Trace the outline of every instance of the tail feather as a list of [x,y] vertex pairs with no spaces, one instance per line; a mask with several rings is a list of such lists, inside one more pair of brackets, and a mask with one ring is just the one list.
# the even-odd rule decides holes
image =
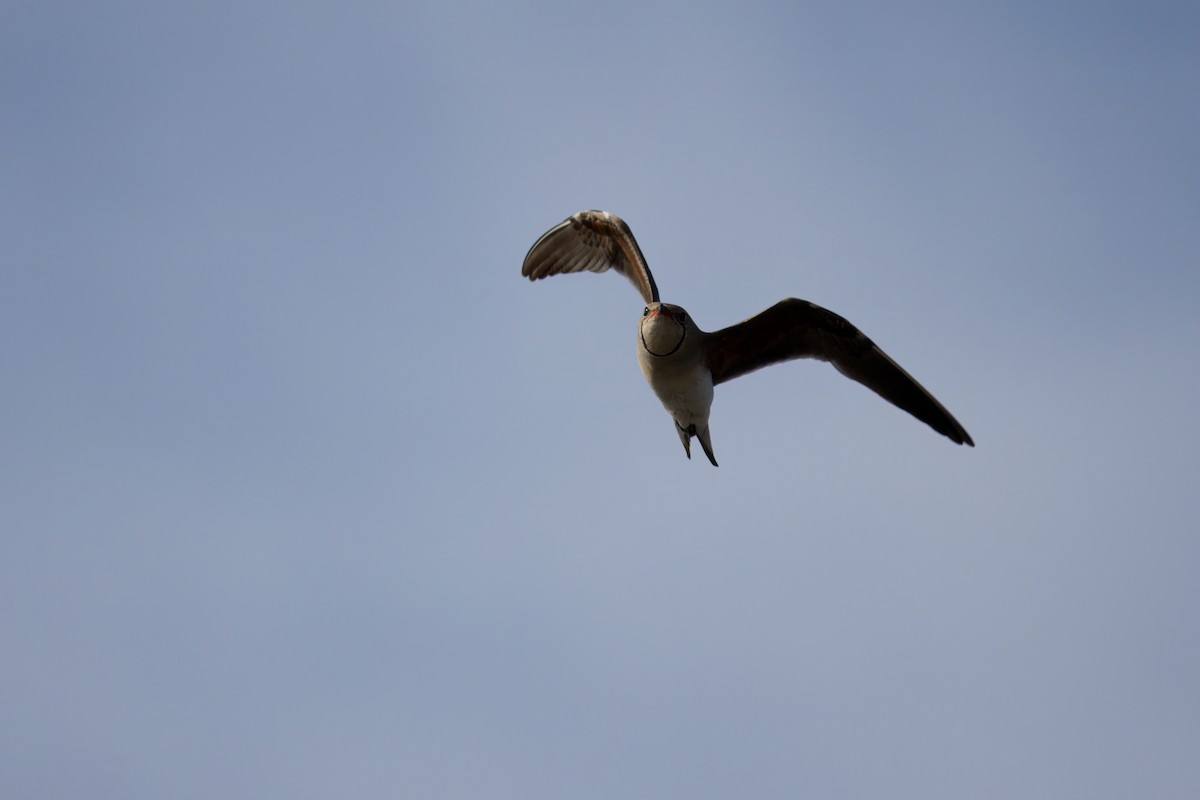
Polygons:
[[690,433],[677,423],[676,423],[675,427],[685,450],[685,453],[690,461]]
[[690,439],[694,436],[699,439],[705,454],[710,462],[714,467],[719,466],[713,453],[710,437],[709,430],[707,426],[702,429],[698,429],[694,424],[685,429],[680,424],[676,423],[675,427],[685,450],[686,455],[690,460]]
[[697,430],[696,435],[700,442],[704,451],[710,462],[715,467],[719,466],[714,455],[711,442],[709,429],[706,425],[704,428]]

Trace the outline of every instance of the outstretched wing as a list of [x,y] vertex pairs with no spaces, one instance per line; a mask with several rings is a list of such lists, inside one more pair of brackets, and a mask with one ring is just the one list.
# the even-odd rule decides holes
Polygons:
[[857,328],[839,315],[806,301],[790,298],[743,322],[708,335],[707,361],[715,385],[775,363],[798,358],[813,358],[830,362],[844,375],[866,386],[885,399],[919,419],[958,444],[975,445],[968,433],[937,400]]
[[532,246],[525,259],[521,273],[533,281],[553,275],[583,271],[602,272],[611,268],[629,279],[637,288],[647,304],[659,300],[658,290],[640,249],[628,225],[620,218],[606,211],[590,210],[576,213],[542,235]]

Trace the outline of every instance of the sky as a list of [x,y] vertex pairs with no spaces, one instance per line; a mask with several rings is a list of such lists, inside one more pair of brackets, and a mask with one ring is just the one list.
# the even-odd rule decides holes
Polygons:
[[[1200,795],[1200,487],[1196,300],[1200,286],[1200,10],[1187,2],[820,3],[58,2],[14,0],[0,14],[0,774],[0,795],[12,798],[676,798],[680,797],[1191,798]],[[793,295],[835,310],[866,332],[952,411],[978,444],[959,448],[822,363],[789,362],[718,387],[710,425],[719,468],[685,454],[634,360],[640,297],[614,273],[523,280],[520,262],[540,233],[581,208],[609,209],[630,223],[665,299],[714,331]]]

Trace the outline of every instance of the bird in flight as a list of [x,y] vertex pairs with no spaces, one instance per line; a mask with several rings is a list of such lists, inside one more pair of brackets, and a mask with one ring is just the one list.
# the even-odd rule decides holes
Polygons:
[[775,363],[800,358],[813,358],[832,363],[842,374],[862,384],[956,443],[974,446],[974,441],[948,410],[865,335],[841,316],[807,301],[789,298],[742,322],[711,333],[702,331],[683,307],[661,302],[657,286],[630,228],[620,217],[606,211],[592,210],[576,213],[543,234],[530,248],[521,270],[531,281],[563,273],[617,271],[633,283],[646,303],[639,324],[637,360],[650,386],[670,415],[689,460],[692,437],[698,439],[709,461],[717,467],[710,436],[709,418],[714,386]]

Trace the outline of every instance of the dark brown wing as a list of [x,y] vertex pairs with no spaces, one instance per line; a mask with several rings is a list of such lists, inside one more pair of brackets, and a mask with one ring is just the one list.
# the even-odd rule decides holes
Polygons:
[[975,445],[968,433],[937,400],[858,329],[839,315],[806,301],[790,298],[743,322],[707,335],[707,361],[715,385],[775,363],[798,358],[813,358],[830,362],[844,375],[868,387],[885,399],[916,417],[958,444]]
[[658,290],[644,258],[628,225],[616,215],[604,211],[590,210],[574,214],[542,235],[532,246],[525,259],[521,274],[534,280],[557,274],[584,271],[602,272],[611,268],[628,278],[637,288],[647,304],[659,300]]

